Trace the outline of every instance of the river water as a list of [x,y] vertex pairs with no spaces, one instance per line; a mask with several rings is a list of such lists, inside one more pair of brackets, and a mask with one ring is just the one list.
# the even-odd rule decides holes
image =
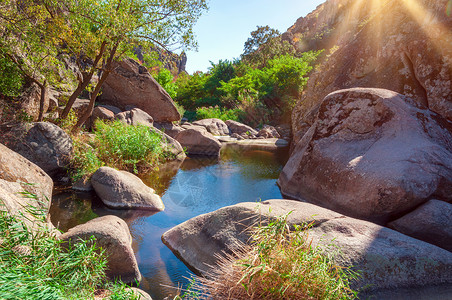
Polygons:
[[119,216],[128,223],[133,239],[133,246],[143,279],[139,287],[146,291],[156,300],[175,295],[177,287],[185,287],[192,273],[161,241],[161,235],[171,228],[195,216],[241,202],[253,202],[262,200],[282,198],[281,194],[276,184],[276,180],[288,158],[288,148],[281,148],[272,151],[254,148],[229,145],[222,148],[221,159],[198,157],[186,158],[184,162],[175,162],[161,166],[158,171],[140,176],[146,184],[155,189],[165,203],[165,211],[156,213],[131,210],[113,210],[104,206],[94,193],[79,193],[68,189],[56,190],[52,201],[51,214],[53,223],[63,231],[97,217],[111,214]]

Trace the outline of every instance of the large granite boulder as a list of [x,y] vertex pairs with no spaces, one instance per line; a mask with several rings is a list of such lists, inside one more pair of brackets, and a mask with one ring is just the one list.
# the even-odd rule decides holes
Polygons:
[[185,152],[181,144],[175,139],[171,136],[163,132],[156,128],[151,128],[150,130],[155,132],[159,134],[162,138],[162,143],[164,151],[170,154],[167,157],[168,160],[175,159],[180,160],[184,160],[186,156]]
[[389,223],[389,227],[409,236],[434,244],[452,252],[452,204],[443,201],[435,200],[430,200],[413,211],[394,221]]
[[126,171],[119,171],[109,167],[101,167],[95,172],[91,178],[91,182],[96,193],[100,197],[104,204],[110,207],[120,209],[138,209],[160,211],[164,211],[164,205],[159,195],[155,194],[153,189],[144,184],[142,180],[136,176]]
[[184,130],[183,128],[179,126],[172,123],[164,122],[166,123],[159,123],[155,122],[154,125],[154,127],[158,129],[174,139],[177,135],[180,132]]
[[211,134],[201,126],[202,130],[193,128],[182,131],[176,135],[175,139],[187,150],[188,154],[196,155],[219,156],[221,148],[221,143]]
[[258,133],[259,132],[249,126],[239,122],[231,120],[227,120],[225,123],[228,127],[230,131],[231,134],[246,135],[252,136],[256,136]]
[[[239,249],[239,245],[248,242],[250,237],[248,228],[258,222],[265,222],[270,218],[290,213],[287,218],[288,225],[313,222],[308,234],[314,245],[319,245],[329,254],[336,254],[335,260],[338,265],[360,270],[362,275],[354,284],[355,288],[367,286],[372,290],[412,286],[433,285],[443,283],[452,283],[452,253],[430,244],[412,238],[390,229],[365,221],[351,218],[311,204],[288,200],[271,200],[260,203],[242,203],[220,209],[216,211],[193,218],[165,232],[162,238],[165,244],[193,270],[206,276],[218,263],[218,255],[230,254]],[[332,243],[336,247],[328,247]]]
[[301,98],[293,110],[292,121],[294,132],[300,132],[304,123],[313,124],[315,115],[311,113],[312,109],[317,110],[324,97],[330,93],[340,89],[356,87],[372,87],[388,89],[408,96],[446,118],[452,121],[452,35],[450,29],[452,25],[450,14],[450,0],[427,0],[405,1],[393,0],[383,1],[339,0],[328,1],[308,16],[297,21],[297,28],[292,28],[293,38],[303,40],[298,45],[305,45],[311,35],[313,44],[302,50],[327,49],[329,55],[324,55],[315,70],[310,74],[308,83]]
[[102,103],[116,106],[124,111],[127,105],[132,105],[143,110],[151,116],[157,122],[166,122],[177,121],[180,119],[180,115],[176,108],[172,99],[168,94],[157,82],[150,74],[146,68],[132,59],[125,59],[115,65],[113,72],[109,75],[103,86],[103,92],[100,98]]
[[73,244],[77,243],[79,239],[87,240],[94,236],[96,245],[104,250],[107,257],[107,266],[106,275],[111,280],[115,280],[119,279],[126,283],[134,283],[141,280],[141,275],[132,247],[132,238],[127,224],[121,218],[111,215],[96,218],[84,224],[79,225],[72,228],[67,232],[60,236],[60,240]]
[[435,196],[448,201],[452,200],[452,125],[439,115],[415,103],[410,98],[388,90],[357,88],[330,93],[323,101],[314,124],[297,145],[278,180],[282,193],[289,198],[303,200],[326,207],[353,217],[384,223],[412,210]]
[[192,124],[197,126],[201,126],[205,127],[207,131],[213,135],[222,136],[229,135],[229,129],[227,125],[222,120],[214,118],[209,118],[211,119],[204,119],[193,122]]
[[102,120],[110,121],[114,120],[115,116],[115,113],[107,108],[100,106],[98,106],[93,109],[93,112],[90,118],[90,127],[93,128],[97,119]]
[[11,150],[2,144],[0,144],[0,209],[18,217],[26,223],[29,228],[34,228],[40,225],[42,220],[31,214],[29,208],[41,210],[43,215],[47,215],[49,211],[52,197],[53,185],[52,179],[40,168],[19,154]]
[[257,136],[259,137],[268,138],[279,138],[281,137],[276,128],[272,126],[268,125],[264,125],[262,129],[258,132]]
[[57,180],[64,174],[69,166],[73,148],[72,140],[66,132],[54,124],[46,122],[40,122],[36,123],[23,123],[12,125],[7,128],[4,125],[2,129],[3,142],[12,149],[40,167],[53,178]]
[[150,127],[154,126],[153,125],[153,119],[149,114],[142,110],[138,108],[133,108],[133,109],[119,113],[115,115],[115,119],[116,119],[128,125],[142,125]]

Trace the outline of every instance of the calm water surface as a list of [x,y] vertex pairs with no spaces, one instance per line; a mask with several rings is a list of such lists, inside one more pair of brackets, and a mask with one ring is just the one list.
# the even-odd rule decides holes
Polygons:
[[157,300],[174,295],[176,287],[186,285],[192,273],[161,241],[161,235],[171,228],[195,216],[241,202],[251,202],[282,197],[275,182],[288,158],[288,148],[271,151],[230,146],[223,147],[220,159],[206,158],[188,158],[183,162],[172,163],[162,166],[158,172],[141,176],[143,180],[161,196],[165,206],[165,211],[156,213],[131,210],[112,210],[104,206],[94,193],[76,193],[70,190],[57,191],[53,198],[51,213],[53,223],[63,231],[96,217],[111,214],[119,216],[128,223],[133,239],[133,246],[143,278],[139,286]]

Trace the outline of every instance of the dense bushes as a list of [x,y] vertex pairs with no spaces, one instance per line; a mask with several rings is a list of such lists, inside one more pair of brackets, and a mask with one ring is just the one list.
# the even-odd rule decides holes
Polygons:
[[311,71],[318,52],[307,52],[298,57],[288,54],[275,57],[267,61],[264,67],[260,68],[254,67],[244,61],[221,61],[217,64],[213,64],[208,73],[196,73],[192,76],[184,75],[179,77],[177,81],[177,94],[176,101],[184,106],[186,110],[197,112],[196,117],[201,118],[205,117],[205,107],[219,107],[224,111],[233,110],[233,114],[240,119],[254,125],[265,122],[278,122],[282,118],[287,117],[298,99],[308,79],[307,75]]

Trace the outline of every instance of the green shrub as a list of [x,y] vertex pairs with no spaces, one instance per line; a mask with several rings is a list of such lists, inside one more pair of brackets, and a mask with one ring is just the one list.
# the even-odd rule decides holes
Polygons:
[[2,50],[0,48],[0,94],[6,96],[12,97],[19,96],[23,86],[24,80],[22,75],[18,67],[9,59],[2,54]]
[[53,235],[45,225],[45,213],[32,207],[26,208],[43,222],[31,233],[25,223],[17,218],[7,214],[0,199],[0,294],[2,299],[92,299],[96,290],[100,288],[111,290],[111,297],[118,299],[134,299],[123,283],[106,283],[105,278],[105,272],[107,261],[103,251],[95,246],[94,237],[87,241],[82,240],[68,249],[61,247],[62,242]]
[[162,145],[162,136],[150,130],[149,127],[142,125],[133,126],[127,125],[119,121],[107,122],[98,119],[95,124],[95,146],[98,158],[104,163],[109,166],[120,169],[131,169],[137,172],[137,168],[144,168],[151,167],[157,164],[161,158],[165,155]]
[[230,120],[238,121],[242,119],[243,113],[244,112],[239,109],[224,109],[217,106],[213,107],[202,107],[197,109],[196,112],[196,116],[197,120],[199,120],[209,118],[215,118],[223,120],[223,121]]
[[177,85],[173,82],[174,78],[170,71],[164,68],[161,68],[158,73],[155,77],[156,81],[166,90],[172,99],[176,99],[177,95]]
[[326,255],[325,249],[318,246],[314,246],[308,236],[308,230],[311,224],[294,225],[291,229],[287,223],[287,215],[270,222],[266,225],[260,224],[252,230],[251,244],[235,252],[235,256],[230,256],[222,259],[214,274],[208,278],[198,277],[195,285],[184,295],[175,299],[307,299],[353,299],[357,298],[357,292],[350,288],[350,282],[356,278],[358,274],[348,269],[334,265],[334,258]]

